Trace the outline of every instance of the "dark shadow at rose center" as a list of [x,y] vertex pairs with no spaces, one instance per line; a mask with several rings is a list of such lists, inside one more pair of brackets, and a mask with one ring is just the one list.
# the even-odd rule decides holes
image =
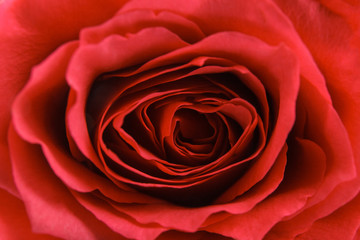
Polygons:
[[[235,114],[238,106],[231,101],[240,97],[217,90],[217,93],[201,92],[201,87],[195,87],[194,93],[181,92],[174,94],[159,94],[156,100],[150,100],[139,103],[135,108],[125,113],[122,109],[121,124],[114,120],[104,128],[101,138],[105,145],[99,147],[99,154],[107,168],[105,175],[116,181],[122,182],[143,193],[160,198],[179,205],[191,207],[204,206],[210,204],[240,178],[249,167],[253,159],[252,155],[259,147],[259,127],[248,127],[253,124],[253,120],[249,120],[241,122],[233,117],[231,111]],[[179,82],[179,88],[186,84],[186,80],[181,79],[184,82]],[[149,88],[149,95],[157,91]],[[210,89],[217,89],[219,86],[211,86]],[[176,82],[170,86],[176,89]],[[140,94],[139,101],[145,98]]]

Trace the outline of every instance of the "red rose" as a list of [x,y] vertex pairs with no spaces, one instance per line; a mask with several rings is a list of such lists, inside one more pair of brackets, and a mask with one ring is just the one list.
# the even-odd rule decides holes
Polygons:
[[341,239],[359,239],[360,214],[359,175],[360,88],[359,23],[360,9],[357,1],[275,1],[144,1],[71,1],[7,0],[0,5],[0,71],[1,91],[0,232],[3,239],[48,239],[54,237],[69,239]]

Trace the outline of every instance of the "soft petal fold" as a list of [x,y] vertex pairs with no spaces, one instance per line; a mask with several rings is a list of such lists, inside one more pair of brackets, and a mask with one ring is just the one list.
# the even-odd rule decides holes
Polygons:
[[84,239],[96,239],[99,237],[114,238],[116,235],[105,225],[94,217],[91,213],[87,211],[80,205],[61,181],[56,177],[47,163],[39,147],[39,146],[29,144],[19,137],[13,128],[9,129],[9,140],[13,165],[15,181],[29,217],[33,231],[35,232],[47,234],[61,238],[72,239],[74,235]]

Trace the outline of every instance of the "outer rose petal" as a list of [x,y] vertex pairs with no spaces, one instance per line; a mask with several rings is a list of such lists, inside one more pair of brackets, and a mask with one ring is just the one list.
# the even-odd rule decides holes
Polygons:
[[[0,83],[2,87],[0,89],[0,157],[0,187],[6,189],[16,195],[17,190],[13,183],[6,139],[7,131],[10,118],[10,108],[15,97],[18,92],[27,81],[32,67],[40,62],[44,57],[49,55],[54,49],[64,42],[76,38],[79,32],[83,27],[100,23],[112,16],[126,1],[124,0],[109,0],[104,4],[94,0],[78,0],[74,1],[66,0],[60,2],[56,1],[32,0],[7,0],[0,4]],[[53,30],[56,25],[56,31]]]
[[[12,150],[12,158],[14,165],[15,180],[21,196],[27,207],[32,224],[36,231],[44,232],[68,239],[95,239],[101,238],[112,239],[117,235],[101,222],[94,218],[93,213],[97,216],[99,210],[95,208],[90,211],[85,210],[71,194],[64,184],[65,183],[80,191],[92,192],[96,189],[112,192],[111,195],[118,199],[120,195],[126,195],[128,199],[120,199],[124,202],[131,201],[134,196],[127,192],[114,191],[112,186],[69,157],[66,146],[62,141],[65,137],[65,132],[61,132],[65,119],[65,107],[67,86],[64,77],[68,61],[77,46],[77,42],[71,42],[62,46],[34,70],[32,79],[15,101],[13,112],[13,119],[22,137],[30,142],[41,144],[43,152],[39,151],[38,147],[23,141],[11,129],[9,140]],[[145,230],[128,220],[115,215],[118,219],[109,223],[109,214],[103,221],[121,234],[126,234],[126,237],[139,239],[149,235],[151,239],[155,237]],[[156,236],[164,230],[159,228],[152,231]],[[61,208],[57,202],[59,198],[66,204]],[[43,81],[47,81],[52,78],[51,84],[43,85]],[[46,179],[47,185],[39,182],[41,178]],[[38,215],[38,207],[42,208],[43,215]],[[51,169],[43,166],[46,161],[50,164]],[[27,185],[31,181],[25,181],[32,178],[31,187]],[[32,157],[29,161],[24,155],[28,155]],[[56,92],[56,97],[47,95]],[[54,112],[49,111],[49,107],[54,107]],[[61,183],[53,171],[60,176]],[[62,221],[69,222],[65,226]],[[29,163],[31,167],[23,166]],[[146,199],[143,195],[138,197]],[[111,223],[116,223],[114,228]],[[46,86],[46,88],[39,87]]]
[[170,204],[136,205],[129,205],[113,203],[114,207],[127,214],[142,223],[151,223],[155,221],[161,225],[170,229],[176,229],[189,232],[193,232],[201,228],[205,228],[217,221],[217,215],[222,212],[231,213],[226,215],[227,218],[230,214],[241,214],[251,210],[255,205],[274,191],[282,179],[285,168],[286,160],[286,148],[284,148],[279,155],[279,159],[276,162],[271,170],[271,173],[265,177],[264,183],[254,187],[236,201],[230,203],[219,205],[211,205],[198,208],[188,208]]
[[359,227],[353,239],[353,240],[357,240],[360,239],[360,227]]
[[111,205],[97,196],[92,194],[84,195],[86,194],[79,194],[75,193],[77,200],[88,210],[92,213],[101,221],[106,224],[106,226],[113,230],[115,232],[130,239],[139,239],[150,240],[154,239],[163,232],[167,230],[167,229],[155,223],[145,224],[138,223],[137,221],[121,212],[116,211]]
[[360,31],[359,27],[351,27],[346,19],[333,13],[347,11],[356,13],[348,17],[352,18],[354,17],[358,20],[350,20],[351,22],[360,23],[359,19],[360,5],[359,1],[353,1],[354,5],[340,1],[335,0],[329,1],[319,1],[324,2],[325,6],[316,1],[300,1],[298,0],[290,2],[283,0],[276,0],[276,2],[289,17],[318,64],[320,69],[326,78],[326,83],[330,93],[334,106],[347,129],[353,148],[356,159],[360,159],[360,118],[360,83],[359,79],[360,75]]
[[5,191],[0,188],[0,228],[1,238],[7,240],[28,239],[49,240],[58,238],[47,235],[37,234],[32,232],[32,228],[22,201]]
[[69,239],[96,239],[100,238],[111,239],[119,236],[112,231],[79,204],[60,180],[53,174],[52,170],[48,165],[39,147],[28,143],[21,139],[12,127],[10,127],[9,134],[9,140],[14,172],[14,178],[30,219],[33,232],[45,233],[62,238]]
[[163,27],[177,34],[183,40],[190,43],[196,42],[206,37],[195,23],[184,17],[173,13],[164,11],[165,12],[156,13],[150,10],[137,10],[118,14],[103,24],[83,29],[80,33],[80,38],[84,43],[91,44],[96,44],[103,40],[110,35],[117,35],[128,36],[146,28],[157,27]]
[[348,240],[356,240],[359,238],[355,238],[356,233],[360,224],[359,212],[360,200],[360,195],[359,195],[344,206],[340,208],[330,215],[317,221],[304,233],[297,236],[295,240],[306,240],[317,239],[320,235],[322,240],[327,240],[337,239]]
[[[251,240],[254,239],[262,239],[269,230],[278,222],[283,218],[298,211],[305,205],[307,198],[316,192],[318,186],[322,179],[325,165],[325,156],[321,148],[312,142],[307,140],[298,140],[292,152],[289,152],[288,167],[285,171],[285,177],[277,190],[266,199],[261,202],[248,212],[241,214],[230,216],[222,221],[208,226],[202,229],[237,239]],[[303,177],[302,181],[298,180]]]
[[339,15],[346,20],[353,30],[357,31],[359,30],[360,22],[360,17],[359,13],[360,9],[360,1],[358,0],[318,0],[323,6],[327,8],[334,13]]
[[225,0],[214,1],[212,0],[192,0],[190,4],[180,0],[174,0],[170,1],[164,0],[134,0],[125,5],[118,14],[136,9],[150,9],[157,12],[166,11],[174,12],[187,18],[195,22],[206,35],[210,35],[218,32],[229,31],[234,31],[258,38],[271,45],[285,44],[292,49],[300,61],[301,72],[304,77],[310,79],[321,91],[321,95],[326,98],[331,99],[326,89],[325,82],[312,57],[291,23],[288,18],[273,2],[268,0],[262,1],[251,0],[247,1],[235,1],[230,4]]
[[[65,184],[78,191],[91,191],[98,189],[106,195],[118,200],[131,202],[134,197],[139,198],[135,192],[132,196],[129,192],[124,198],[124,193],[107,181],[96,175],[80,164],[69,154],[68,149],[64,143],[65,135],[64,127],[65,115],[65,107],[68,88],[64,77],[68,62],[77,47],[77,42],[70,42],[59,48],[48,58],[34,69],[30,80],[24,89],[19,95],[13,107],[13,122],[19,130],[21,137],[32,143],[40,144],[43,148],[46,158],[54,172]],[[144,201],[148,201],[150,199],[143,196],[139,197]],[[52,80],[49,84],[48,79]],[[41,86],[47,86],[43,89]],[[53,96],[56,91],[56,97]],[[49,111],[50,108],[55,111]]]
[[[334,209],[346,200],[358,193],[360,185],[360,106],[360,68],[358,67],[360,62],[360,43],[358,21],[354,26],[352,18],[359,18],[360,5],[358,1],[351,6],[343,1],[326,1],[326,7],[315,1],[292,1],[290,5],[288,1],[278,0],[276,2],[289,17],[314,57],[326,79],[327,86],[331,95],[333,105],[346,128],[351,144],[357,170],[357,178],[338,187],[326,200],[323,204],[322,210],[318,209],[313,209],[305,214],[300,222],[304,223],[305,216],[311,216],[312,213],[325,211],[326,208]],[[349,16],[345,19],[334,12],[339,13],[343,15],[345,8],[358,14],[354,16]],[[290,225],[294,234],[302,232],[297,224],[293,222]],[[285,226],[281,226],[279,230],[284,229]],[[339,3],[340,7],[334,7]],[[298,227],[296,230],[294,224]]]

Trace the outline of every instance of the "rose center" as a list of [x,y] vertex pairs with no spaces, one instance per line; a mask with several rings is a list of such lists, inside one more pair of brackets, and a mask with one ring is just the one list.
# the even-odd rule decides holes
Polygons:
[[192,139],[203,139],[211,137],[215,133],[214,129],[209,123],[206,117],[198,112],[194,110],[188,109],[182,109],[178,111],[177,112],[175,116],[179,119],[178,120],[179,132],[180,136],[183,141],[190,141],[190,143]]

